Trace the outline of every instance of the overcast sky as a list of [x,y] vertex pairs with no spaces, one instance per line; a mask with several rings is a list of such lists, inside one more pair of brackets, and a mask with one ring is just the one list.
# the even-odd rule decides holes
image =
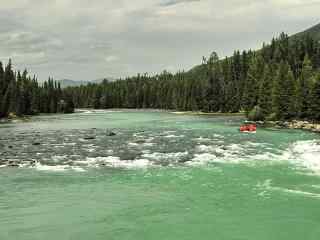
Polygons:
[[232,54],[234,49],[258,48],[263,41],[268,41],[273,37],[284,31],[290,34],[303,30],[319,22],[320,0],[175,0],[0,0],[0,60],[6,63],[8,58],[12,58],[16,68],[22,69],[26,67],[33,74],[38,75],[40,81],[50,76],[59,79],[66,78],[78,80],[89,80],[111,76],[116,77],[132,75],[141,72],[159,72],[165,69],[170,71],[187,70],[194,65],[200,63],[203,55],[207,55],[215,49],[221,57]]

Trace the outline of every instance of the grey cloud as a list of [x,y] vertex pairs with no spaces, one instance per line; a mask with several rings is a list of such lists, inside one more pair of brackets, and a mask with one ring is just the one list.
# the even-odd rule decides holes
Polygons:
[[9,32],[5,34],[0,34],[0,40],[6,48],[6,50],[19,51],[33,52],[38,51],[50,49],[51,50],[57,50],[62,49],[63,45],[62,41],[60,39],[53,37],[51,37],[41,34],[29,32],[23,32],[16,31],[12,32]]
[[0,33],[2,34],[15,30],[19,29],[23,29],[24,27],[23,23],[20,22],[20,20],[19,16],[15,15],[15,14],[5,10],[0,9]]
[[198,2],[200,2],[200,0],[167,0],[159,4],[161,6],[171,6],[183,3]]
[[[283,30],[289,33],[297,32],[317,23],[318,19],[317,5],[320,1],[313,0],[311,6],[309,1],[267,0],[263,2],[256,0],[230,0],[226,1],[210,0],[141,0],[137,1],[127,0],[116,1],[110,0],[97,0],[93,2],[88,0],[49,0],[45,1],[37,0],[1,0],[0,21],[0,60],[5,61],[11,56],[17,68],[22,69],[26,67],[33,73],[39,74],[39,79],[46,79],[49,75],[57,78],[88,79],[95,79],[108,76],[118,77],[131,75],[140,72],[159,72],[165,69],[176,71],[180,69],[188,69],[201,62],[201,57],[208,54],[215,49],[221,56],[232,54],[234,49],[258,48],[263,41],[268,41]],[[299,14],[295,13],[299,5]]]

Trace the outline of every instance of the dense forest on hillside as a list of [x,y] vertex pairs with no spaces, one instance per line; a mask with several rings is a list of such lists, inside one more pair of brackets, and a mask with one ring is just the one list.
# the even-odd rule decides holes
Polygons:
[[153,76],[142,74],[113,82],[104,81],[100,84],[91,84],[84,86],[67,88],[66,91],[72,96],[76,107],[113,108],[147,108],[172,109],[186,111],[223,112],[236,112],[245,111],[249,117],[256,120],[270,119],[301,119],[320,120],[320,42],[305,34],[298,38],[291,38],[283,32],[278,38],[274,38],[270,44],[264,44],[260,51],[235,51],[233,56],[220,60],[214,51],[208,58],[203,58],[202,64],[187,72],[180,72],[173,74],[166,72]]
[[13,72],[11,60],[9,62],[4,68],[0,61],[0,118],[7,117],[10,115],[15,115],[19,116],[26,115],[33,115],[39,113],[55,113],[59,112],[64,113],[70,113],[74,111],[74,107],[71,96],[68,96],[64,90],[59,87],[61,86],[51,79],[45,82],[40,86],[35,76],[31,78],[28,74],[26,70],[21,73],[20,71],[16,72]]

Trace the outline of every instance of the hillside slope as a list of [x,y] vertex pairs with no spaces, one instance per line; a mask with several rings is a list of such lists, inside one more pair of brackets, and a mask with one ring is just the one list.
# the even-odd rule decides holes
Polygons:
[[318,40],[320,41],[320,23],[304,31],[293,35],[292,38],[297,38],[307,35],[311,36],[313,39]]
[[[298,39],[299,39],[305,36],[309,36],[316,40],[320,41],[320,23],[306,30],[295,34],[291,36],[290,37],[291,40]],[[202,65],[196,65],[188,71],[188,73],[193,74],[200,74],[204,71],[206,71],[205,67]],[[258,49],[257,51],[259,51]]]

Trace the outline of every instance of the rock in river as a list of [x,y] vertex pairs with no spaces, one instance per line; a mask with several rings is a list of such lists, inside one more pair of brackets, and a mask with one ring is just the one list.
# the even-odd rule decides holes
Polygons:
[[117,134],[111,131],[109,132],[107,132],[107,136],[115,136]]
[[85,139],[83,140],[92,140],[96,138],[95,136],[88,136],[83,138]]

